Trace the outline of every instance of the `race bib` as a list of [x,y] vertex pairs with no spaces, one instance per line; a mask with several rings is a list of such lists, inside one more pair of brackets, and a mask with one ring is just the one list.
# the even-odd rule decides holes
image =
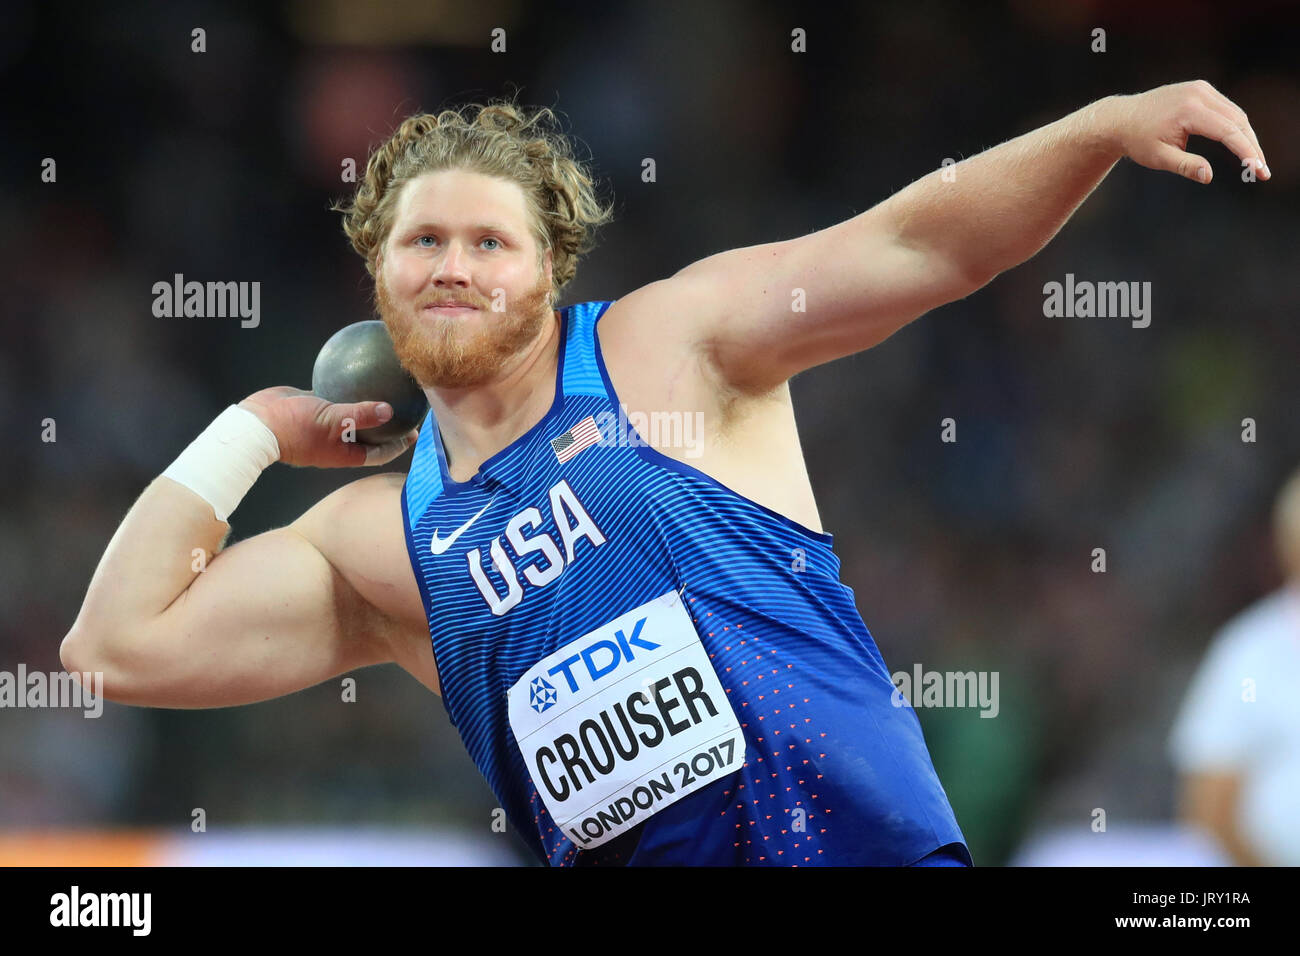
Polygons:
[[578,848],[598,847],[696,790],[740,768],[745,760],[745,740],[738,720],[678,592],[670,591],[558,649],[528,670],[507,693],[510,725],[535,785],[550,815]]

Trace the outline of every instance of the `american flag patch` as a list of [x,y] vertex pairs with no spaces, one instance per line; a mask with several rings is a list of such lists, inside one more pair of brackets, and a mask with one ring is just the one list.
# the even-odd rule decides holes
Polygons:
[[602,436],[594,420],[594,415],[588,417],[563,434],[551,440],[551,445],[559,462],[564,463],[586,448],[598,442]]

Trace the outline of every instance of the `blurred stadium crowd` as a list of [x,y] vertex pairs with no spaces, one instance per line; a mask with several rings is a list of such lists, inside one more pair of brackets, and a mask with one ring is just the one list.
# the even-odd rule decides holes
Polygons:
[[[919,709],[933,757],[978,865],[1009,862],[1033,835],[1089,827],[1101,807],[1113,827],[1172,821],[1176,786],[1166,747],[1175,709],[1210,639],[1227,618],[1281,584],[1268,527],[1274,494],[1300,458],[1295,216],[1300,155],[1293,26],[1275,9],[1097,3],[1049,13],[1027,2],[988,9],[921,3],[846,12],[731,3],[588,9],[576,6],[394,5],[388,17],[340,3],[222,7],[186,1],[128,15],[105,7],[17,4],[0,44],[6,98],[0,260],[0,417],[11,425],[10,460],[0,475],[0,669],[59,670],[58,650],[108,540],[138,493],[227,405],[273,383],[308,387],[316,350],[338,327],[370,316],[365,272],[326,206],[349,189],[339,174],[409,113],[520,91],[519,102],[558,108],[620,209],[560,304],[615,298],[716,251],[802,235],[854,216],[930,170],[1047,123],[1101,96],[1204,77],[1246,109],[1270,159],[1271,183],[1243,183],[1227,150],[1202,144],[1217,174],[1209,188],[1121,163],[1043,253],[974,295],[917,321],[874,350],[799,375],[791,385],[813,487],[849,587],[891,670],[998,671],[1001,701],[995,720],[970,709]],[[510,841],[491,832],[492,794],[465,754],[439,702],[394,666],[359,672],[357,702],[343,704],[335,681],[281,700],[227,711],[164,711],[108,705],[98,721],[67,711],[0,710],[0,828],[189,825],[193,808],[205,808],[210,829],[246,824],[435,826]],[[1044,318],[1042,285],[1069,274],[1101,281],[1151,281],[1154,319],[1142,330],[1122,319]],[[287,523],[355,474],[271,468],[233,516],[232,542]],[[201,280],[261,281],[262,322],[154,317],[151,287],[177,273]],[[808,53],[789,52],[791,26],[808,30]],[[492,27],[507,28],[507,53],[487,52]],[[1107,28],[1108,53],[1088,50],[1093,27]],[[938,441],[942,418],[957,419],[957,443]],[[40,182],[42,158],[57,160],[57,182]],[[206,29],[207,53],[191,53],[192,28]],[[1106,573],[1093,573],[1093,548],[1106,549]],[[643,158],[655,158],[656,182],[642,182]],[[1242,442],[1242,419],[1257,422],[1256,441]]]

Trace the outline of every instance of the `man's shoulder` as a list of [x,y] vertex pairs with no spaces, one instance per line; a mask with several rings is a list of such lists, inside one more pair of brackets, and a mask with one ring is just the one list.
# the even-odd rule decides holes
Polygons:
[[[678,274],[646,284],[610,302],[597,324],[599,346],[616,387],[621,380],[638,393],[654,394],[659,403],[651,407],[673,407],[674,396],[690,397],[690,403],[707,412],[718,411],[727,422],[738,416],[737,410],[754,403],[761,405],[788,400],[788,386],[785,382],[775,388],[745,389],[728,382],[720,373],[712,347],[709,309],[695,279]],[[661,386],[669,391],[663,396],[656,394]]]
[[424,614],[407,551],[400,501],[406,475],[399,472],[382,472],[357,479],[337,489],[320,500],[291,525],[292,529],[308,539],[367,602],[386,615],[397,620],[422,621]]
[[395,661],[434,693],[440,693],[440,685],[430,645],[427,616],[408,552],[400,499],[407,475],[398,472],[380,472],[350,482],[320,500],[290,527],[310,541],[363,601]]
[[693,301],[693,286],[678,274],[642,285],[614,299],[599,299],[589,303],[600,307],[609,302],[598,322],[603,341],[614,330],[655,336],[664,346],[696,347],[700,342],[700,324],[694,311],[697,306]]
[[356,509],[384,509],[400,495],[408,474],[404,472],[389,471],[366,475],[341,486],[323,498],[305,514],[304,518],[314,512],[328,514],[332,520],[344,518]]

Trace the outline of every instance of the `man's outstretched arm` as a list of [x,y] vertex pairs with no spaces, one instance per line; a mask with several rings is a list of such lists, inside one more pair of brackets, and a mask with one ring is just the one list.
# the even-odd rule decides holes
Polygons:
[[681,330],[699,349],[721,381],[735,388],[761,390],[776,386],[802,370],[870,348],[925,312],[973,293],[1001,273],[1029,259],[1046,245],[1120,158],[1127,156],[1149,168],[1176,173],[1199,183],[1213,178],[1205,158],[1184,151],[1190,134],[1221,141],[1243,161],[1259,167],[1258,178],[1269,179],[1263,154],[1245,113],[1203,80],[1166,86],[1139,95],[1106,97],[1050,124],[926,176],[857,217],[801,238],[729,251],[698,261],[667,280],[680,307]]

